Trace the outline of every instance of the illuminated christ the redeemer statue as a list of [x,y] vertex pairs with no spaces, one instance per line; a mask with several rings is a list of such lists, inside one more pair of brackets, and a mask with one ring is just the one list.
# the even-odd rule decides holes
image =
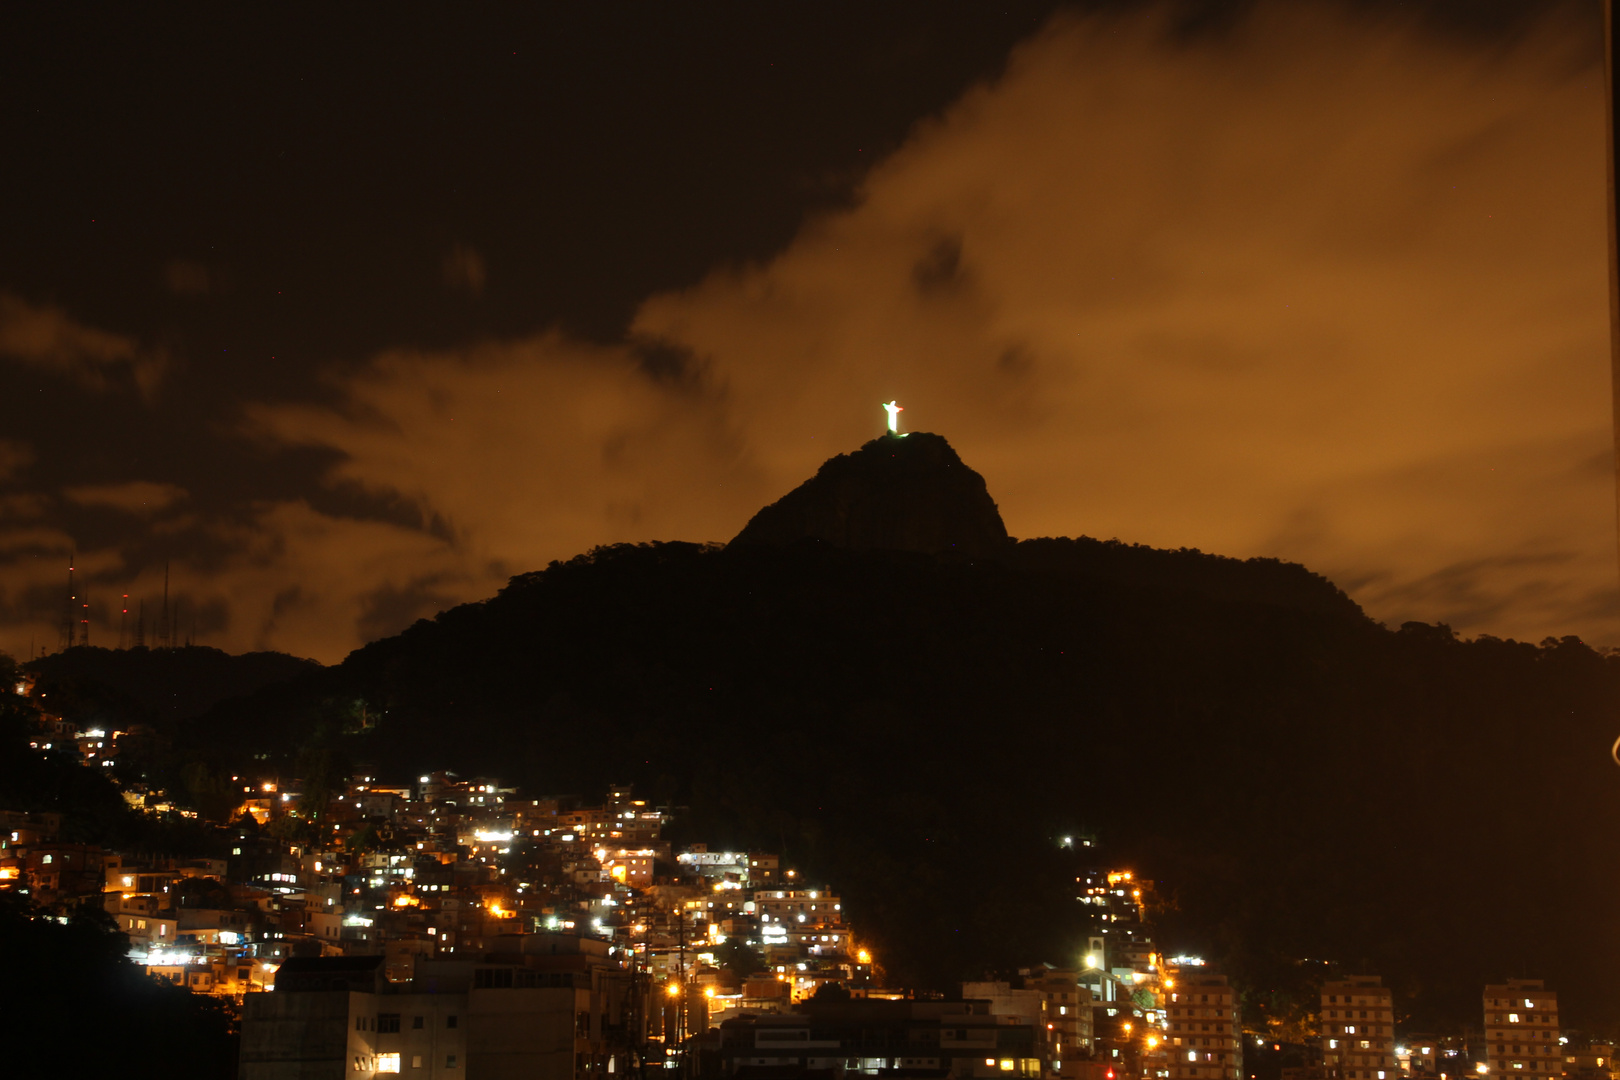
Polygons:
[[881,406],[888,412],[888,428],[891,434],[898,434],[898,414],[903,411],[903,407],[898,406],[894,400]]

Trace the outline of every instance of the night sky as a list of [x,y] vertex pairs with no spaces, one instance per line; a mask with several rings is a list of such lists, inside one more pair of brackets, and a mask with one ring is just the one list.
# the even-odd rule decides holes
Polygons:
[[986,479],[1014,536],[1081,535],[1299,561],[1333,578],[1374,616],[1534,640],[1556,633],[1619,646],[1608,381],[1601,41],[1599,5],[1277,4],[554,5],[538,12],[108,10],[9,7],[0,27],[0,649],[56,648],[70,551],[93,611],[92,644],[117,645],[122,594],[155,610],[169,565],[183,634],[232,651],[271,647],[324,660],[600,542],[723,539],[818,466],[883,430],[882,401],[899,398],[906,426],[943,434]]

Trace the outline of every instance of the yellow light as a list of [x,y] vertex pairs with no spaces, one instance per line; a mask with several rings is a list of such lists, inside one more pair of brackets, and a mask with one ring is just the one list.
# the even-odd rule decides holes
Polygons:
[[415,906],[418,902],[415,898],[409,895],[402,894],[395,897],[394,901],[394,905],[401,908],[409,906]]
[[716,990],[714,986],[705,987],[705,996],[712,999],[716,994]]
[[870,952],[863,948],[858,951],[857,956],[858,962],[862,964],[869,964],[873,961]]
[[679,996],[681,991],[679,984],[673,982],[667,985],[666,990],[667,995],[673,998]]
[[1173,978],[1167,977],[1163,980],[1165,988],[1172,988],[1175,986],[1175,982]]
[[1123,1025],[1124,1032],[1128,1035],[1133,1031],[1133,1025],[1129,1022],[1125,1022]]
[[1159,1039],[1155,1036],[1150,1035],[1146,1041],[1150,1050],[1154,1048],[1159,1044]]

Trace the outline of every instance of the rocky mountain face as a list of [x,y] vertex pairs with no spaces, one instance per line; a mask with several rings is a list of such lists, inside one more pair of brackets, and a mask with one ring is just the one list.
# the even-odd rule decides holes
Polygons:
[[853,453],[839,455],[825,462],[816,475],[755,515],[731,543],[738,546],[783,546],[814,539],[842,549],[895,550],[985,558],[1004,554],[1010,544],[1006,528],[982,476],[964,464],[944,437],[924,431],[902,436],[891,434],[872,440]]

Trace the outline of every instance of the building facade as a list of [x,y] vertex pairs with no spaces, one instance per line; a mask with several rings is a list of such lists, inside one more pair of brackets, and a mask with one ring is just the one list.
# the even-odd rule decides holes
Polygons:
[[1559,1040],[1557,993],[1547,990],[1541,980],[1510,980],[1504,984],[1486,986],[1484,994],[1484,1025],[1487,1043],[1488,1073],[1491,1078],[1518,1076],[1562,1076],[1564,1063]]
[[243,1001],[239,1077],[243,1080],[306,1080],[310,1077],[401,1074],[420,1080],[579,1080],[625,1073],[630,1067],[630,1045],[639,1009],[633,984],[591,948],[596,942],[557,935],[527,935],[519,950],[476,958],[420,962],[410,983],[388,983],[382,956],[296,958],[281,964],[273,992],[248,994]]
[[832,1080],[849,1075],[915,1075],[964,1080],[999,1078],[1037,1078],[1043,1075],[1032,1024],[990,1014],[988,1001],[941,1002],[860,1000],[844,1003],[800,1005],[793,1013],[744,1015],[720,1023],[718,1045],[721,1072],[726,1076],[819,1074]]
[[1321,989],[1322,1058],[1324,1069],[1330,1080],[1393,1080],[1399,1073],[1394,1032],[1392,995],[1377,976],[1352,976],[1346,979],[1327,983]]
[[1166,1004],[1166,1031],[1169,1080],[1242,1080],[1242,1043],[1236,996],[1224,976],[1201,969],[1183,969],[1173,977]]

